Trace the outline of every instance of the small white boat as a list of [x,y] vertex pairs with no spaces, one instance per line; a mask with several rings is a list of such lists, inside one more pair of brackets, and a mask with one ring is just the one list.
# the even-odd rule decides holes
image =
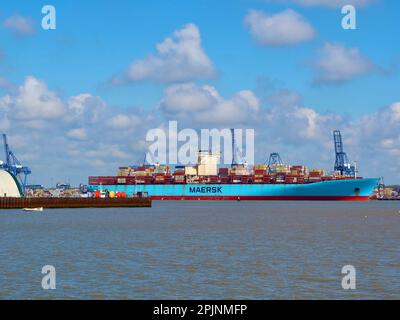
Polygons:
[[35,208],[24,208],[21,210],[26,211],[36,211],[40,212],[43,211],[43,207],[39,207]]

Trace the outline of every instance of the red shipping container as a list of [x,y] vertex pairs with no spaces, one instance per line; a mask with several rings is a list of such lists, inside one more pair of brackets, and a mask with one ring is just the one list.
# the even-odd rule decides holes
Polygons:
[[230,176],[221,176],[220,179],[220,183],[223,184],[228,184],[230,180],[229,177]]

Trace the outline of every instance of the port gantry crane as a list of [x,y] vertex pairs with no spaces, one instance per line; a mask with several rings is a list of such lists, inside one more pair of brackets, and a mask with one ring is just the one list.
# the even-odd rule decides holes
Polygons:
[[20,182],[24,192],[25,192],[26,183],[27,181],[27,176],[32,173],[31,172],[30,168],[26,166],[23,166],[11,150],[8,144],[6,134],[3,134],[3,140],[5,156],[5,160],[1,165],[0,163],[0,168],[9,172],[19,179]]
[[338,129],[333,131],[334,141],[336,159],[335,162],[334,170],[340,172],[342,176],[343,175],[355,176],[356,174],[356,170],[355,166],[350,164],[349,160],[346,153],[345,154],[344,150],[341,133]]
[[232,159],[231,166],[232,168],[237,166],[242,165],[247,166],[247,164],[246,160],[241,151],[237,145],[236,140],[235,129],[233,128],[230,129],[231,133],[231,141],[232,155]]
[[283,162],[279,154],[280,153],[271,153],[269,157],[268,164],[268,173],[270,174],[272,172],[272,168],[271,167],[275,165],[282,165],[283,163]]

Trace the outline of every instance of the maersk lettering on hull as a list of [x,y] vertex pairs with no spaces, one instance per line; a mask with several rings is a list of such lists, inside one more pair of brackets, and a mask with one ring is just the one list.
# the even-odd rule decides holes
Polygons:
[[155,200],[295,200],[311,200],[318,201],[322,200],[339,201],[367,201],[378,183],[380,179],[355,179],[353,180],[341,180],[327,181],[305,184],[191,184],[147,185],[143,184],[115,185],[93,185],[89,186],[89,191],[105,191],[126,192],[128,196],[133,195],[139,192],[147,192],[150,197]]
[[189,187],[189,192],[193,194],[222,194],[222,186],[217,187],[203,186],[192,186],[194,187]]

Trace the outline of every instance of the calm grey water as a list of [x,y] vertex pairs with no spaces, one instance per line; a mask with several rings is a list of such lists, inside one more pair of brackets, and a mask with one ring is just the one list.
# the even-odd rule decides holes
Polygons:
[[[353,203],[261,202],[154,202],[152,209],[110,209],[46,210],[42,213],[28,213],[20,211],[0,211],[0,299],[227,299],[373,299],[400,299],[400,203],[392,202]],[[357,269],[357,290],[347,292],[341,288],[342,267],[349,264]],[[43,265],[53,265],[56,269],[57,289],[48,291],[41,288]]]

